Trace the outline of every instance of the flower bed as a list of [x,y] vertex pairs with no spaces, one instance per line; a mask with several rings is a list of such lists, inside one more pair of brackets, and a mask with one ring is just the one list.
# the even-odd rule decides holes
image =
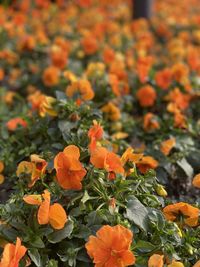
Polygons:
[[0,7],[0,156],[1,205],[0,244],[2,251],[0,266],[5,267],[31,266],[44,267],[72,266],[121,267],[130,266],[147,267],[196,267],[200,266],[199,190],[200,186],[200,167],[199,163],[200,149],[200,56],[200,21],[198,0],[184,1],[178,2],[174,0],[155,1],[155,14],[150,22],[143,20],[131,21],[131,1],[95,1],[87,0],[49,2],[36,0],[14,3],[10,8]]

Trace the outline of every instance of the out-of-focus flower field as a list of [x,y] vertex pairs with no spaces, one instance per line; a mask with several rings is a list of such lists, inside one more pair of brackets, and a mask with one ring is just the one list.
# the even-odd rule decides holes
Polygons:
[[76,0],[72,1],[24,0],[13,2],[9,5],[0,5],[0,200],[0,248],[1,252],[0,267],[93,267],[123,267],[127,266],[144,267],[200,267],[200,66],[200,0],[154,0],[154,14],[149,21],[144,19],[132,20],[132,0]]

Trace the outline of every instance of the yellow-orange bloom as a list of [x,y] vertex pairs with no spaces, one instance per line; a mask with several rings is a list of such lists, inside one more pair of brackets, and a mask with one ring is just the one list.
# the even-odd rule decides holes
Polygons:
[[132,241],[133,236],[132,232],[128,229],[120,225],[117,225],[113,227],[106,225],[97,230],[96,236],[90,236],[88,241],[85,246],[87,250],[88,255],[92,258],[95,265],[95,267],[123,267],[133,265],[135,262],[135,255],[131,252],[130,248]]
[[39,207],[37,215],[38,222],[40,225],[44,225],[49,223],[53,228],[57,230],[62,229],[67,221],[67,216],[65,211],[61,205],[57,203],[55,203],[52,205],[50,205],[50,194],[48,190],[45,190],[43,194],[41,195],[29,195],[24,197],[23,199],[27,204],[34,205],[38,205]]
[[200,188],[200,174],[197,174],[193,179],[192,183],[193,185],[194,186],[198,188]]
[[32,108],[32,110],[38,110],[40,115],[40,116],[44,117],[47,113],[48,114],[51,116],[57,116],[57,112],[54,110],[53,105],[56,101],[56,99],[52,97],[48,96],[47,96],[43,94],[38,90],[36,91],[30,95],[29,94],[28,100],[31,104]]
[[109,102],[109,103],[103,106],[101,110],[105,113],[106,113],[106,114],[109,120],[110,119],[112,121],[116,121],[120,119],[121,117],[120,109],[111,102]]
[[165,155],[168,156],[170,152],[175,145],[176,144],[176,140],[175,138],[172,138],[168,139],[162,142],[160,148],[161,152]]
[[154,254],[149,258],[148,263],[148,267],[162,267],[164,266],[164,262],[163,260],[164,256],[162,255],[156,254]]
[[167,206],[163,209],[163,212],[167,220],[174,221],[176,220],[178,215],[181,214],[185,217],[184,220],[185,224],[189,225],[189,226],[193,227],[198,225],[199,209],[190,205],[190,204],[182,202],[178,202],[180,203],[171,204]]
[[172,75],[173,77],[177,82],[184,83],[187,79],[189,73],[189,69],[187,65],[183,63],[177,63],[172,66]]
[[127,148],[125,152],[123,154],[121,158],[121,160],[124,166],[128,161],[134,162],[132,163],[137,163],[142,159],[143,155],[143,154],[138,153],[136,154],[132,152],[134,152],[133,148],[129,147],[130,148]]
[[167,265],[167,267],[184,267],[183,263],[182,262],[173,260],[171,264]]
[[21,245],[21,241],[18,237],[16,241],[16,245],[15,245],[11,243],[6,244],[4,248],[3,255],[0,263],[0,267],[18,267],[19,265],[20,260],[23,258],[27,250],[27,248]]
[[74,145],[70,145],[65,148],[63,152],[59,152],[56,156],[54,160],[54,167],[56,170],[56,177],[59,184],[62,188],[70,190],[78,190],[82,189],[82,185],[81,182],[86,174],[86,171],[79,160],[80,156],[80,152],[78,147]]
[[32,187],[38,179],[40,179],[41,176],[45,174],[47,165],[47,162],[43,159],[38,156],[39,155],[33,154],[31,156],[31,162],[25,161],[20,162],[17,168],[17,172],[16,173],[18,177],[23,173],[29,174],[31,178],[31,180],[28,185],[30,187]]

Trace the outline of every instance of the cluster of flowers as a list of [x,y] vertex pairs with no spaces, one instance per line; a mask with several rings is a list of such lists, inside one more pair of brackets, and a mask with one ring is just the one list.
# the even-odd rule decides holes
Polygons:
[[[0,127],[0,184],[13,192],[5,205],[0,205],[0,245],[2,249],[1,267],[35,266],[40,267],[74,266],[119,267],[131,266],[140,267],[200,267],[199,217],[200,209],[198,194],[200,186],[199,149],[200,115],[199,87],[200,65],[200,21],[198,0],[184,1],[178,4],[176,0],[155,1],[155,15],[150,22],[143,19],[131,21],[131,1],[114,0],[110,1],[83,0],[69,1],[56,0],[54,4],[47,0],[23,1],[15,1],[9,8],[0,6],[0,80],[1,84]],[[195,192],[190,199],[183,195],[187,191]],[[169,189],[171,199],[167,198]],[[167,192],[162,184],[166,184]]]

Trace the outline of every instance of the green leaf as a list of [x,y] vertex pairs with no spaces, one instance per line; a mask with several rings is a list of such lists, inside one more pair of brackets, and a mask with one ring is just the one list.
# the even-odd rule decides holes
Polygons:
[[48,235],[47,238],[50,243],[58,243],[62,241],[64,239],[68,237],[69,237],[72,232],[74,225],[73,221],[68,221],[64,228],[60,230],[58,230]]
[[37,267],[42,267],[42,264],[41,257],[37,249],[29,249],[28,253],[31,259]]
[[37,236],[33,238],[29,243],[30,243],[32,247],[39,248],[44,248],[45,246],[42,240],[39,236]]
[[177,162],[177,164],[184,172],[188,178],[192,178],[193,176],[193,169],[190,164],[189,164],[185,158],[181,159],[181,160]]
[[84,193],[84,194],[81,200],[81,201],[83,204],[87,202],[90,198],[89,194],[88,193],[86,189]]
[[3,237],[10,241],[15,241],[18,235],[18,232],[12,228],[7,227],[9,226],[4,225],[0,225],[0,232]]
[[98,211],[91,211],[93,212],[89,213],[89,216],[88,214],[86,221],[87,219],[87,224],[88,226],[95,225],[99,225],[101,224],[103,220],[100,215],[100,212]]
[[80,224],[78,227],[78,232],[75,234],[74,235],[75,237],[80,238],[86,240],[87,240],[90,235],[92,234],[91,230],[87,226]]
[[125,215],[126,219],[127,218],[141,229],[144,231],[147,231],[148,227],[148,221],[147,223],[148,215],[148,211],[144,205],[135,197],[130,197],[127,203],[127,207]]
[[50,260],[46,266],[47,267],[58,267],[58,262],[54,260]]
[[156,247],[152,244],[149,242],[143,240],[139,240],[135,246],[134,249],[135,250],[139,251],[141,253],[149,253],[154,250],[155,250]]

